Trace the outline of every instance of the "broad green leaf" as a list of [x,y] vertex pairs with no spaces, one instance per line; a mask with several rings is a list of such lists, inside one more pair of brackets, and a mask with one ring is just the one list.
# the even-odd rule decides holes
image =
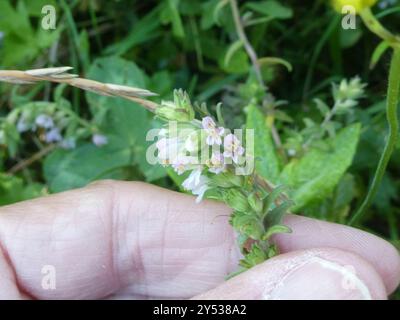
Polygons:
[[[147,148],[153,143],[146,141],[147,132],[158,125],[152,120],[153,115],[142,107],[132,102],[123,99],[111,97],[106,97],[88,93],[87,95],[88,101],[92,108],[92,112],[95,113],[100,109],[104,109],[109,110],[101,124],[102,130],[107,134],[115,135],[124,142],[125,146],[133,152],[134,159],[134,163],[138,164],[140,168],[145,176],[147,181],[155,180],[165,176],[165,170],[160,166],[156,166],[150,165],[146,159],[146,154]],[[146,87],[146,82],[145,75],[134,63],[115,57],[109,58],[102,58],[95,61],[90,69],[88,77],[97,80],[107,79],[107,83],[112,83],[124,85],[140,87],[142,88]]]
[[291,190],[291,197],[294,201],[293,211],[297,212],[309,204],[315,202],[319,202],[330,196],[333,190],[340,180],[343,175],[351,164],[355,153],[359,138],[360,132],[360,125],[356,124],[345,128],[338,132],[336,136],[327,141],[330,146],[330,150],[324,151],[315,148],[311,150],[300,159],[294,159],[288,164],[284,168],[280,176],[279,183],[288,186]]
[[44,161],[44,175],[51,191],[58,192],[70,189],[81,187],[95,180],[108,178],[119,179],[123,178],[121,169],[126,166],[132,164],[132,151],[119,141],[118,137],[109,137],[109,143],[103,147],[98,147],[90,143],[86,143],[71,151],[59,149],[50,154]]
[[256,172],[264,178],[275,184],[277,183],[280,171],[280,163],[272,137],[270,130],[267,125],[265,117],[259,109],[254,105],[250,105],[248,108],[246,129],[254,129],[254,146],[255,166]]
[[[82,186],[95,179],[112,178],[123,178],[122,168],[137,166],[148,181],[152,181],[165,176],[165,170],[160,166],[154,166],[149,164],[146,159],[146,152],[151,143],[146,141],[147,132],[156,125],[152,119],[152,115],[140,106],[135,103],[120,98],[100,96],[93,93],[87,93],[87,99],[92,113],[101,133],[108,137],[108,144],[102,147],[97,147],[89,143],[84,144],[71,151],[57,150],[46,159],[44,169],[46,178],[52,191],[59,191]],[[145,76],[141,70],[133,63],[120,58],[111,57],[97,59],[92,65],[88,73],[88,78],[118,84],[145,88],[146,81]]]

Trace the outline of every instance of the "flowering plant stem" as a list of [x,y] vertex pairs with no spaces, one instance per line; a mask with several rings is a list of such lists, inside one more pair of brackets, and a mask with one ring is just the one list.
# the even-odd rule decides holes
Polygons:
[[388,124],[389,128],[386,145],[385,146],[377,168],[371,185],[367,195],[361,206],[349,222],[350,225],[353,225],[361,219],[365,212],[371,204],[377,192],[396,144],[398,137],[399,126],[397,116],[397,108],[399,103],[400,85],[400,47],[395,47],[394,50],[390,66],[389,80],[387,94],[387,100],[386,111]]
[[[218,121],[216,122],[208,111],[205,104],[197,108],[204,117],[200,120],[195,118],[194,108],[187,93],[181,90],[174,90],[174,100],[157,103],[147,99],[156,94],[144,89],[104,83],[78,77],[68,73],[71,67],[60,67],[22,71],[14,70],[0,70],[0,81],[19,84],[24,83],[29,84],[44,81],[63,83],[102,95],[121,97],[135,102],[152,112],[159,118],[165,121],[165,125],[159,133],[159,139],[156,144],[158,152],[158,160],[162,165],[171,167],[179,176],[185,172],[190,172],[189,176],[182,183],[182,187],[198,197],[196,201],[200,201],[208,190],[212,192],[207,197],[225,202],[232,210],[230,221],[231,225],[238,232],[238,243],[244,258],[240,261],[241,269],[229,276],[233,276],[262,262],[278,254],[278,249],[271,238],[274,234],[292,232],[289,228],[282,224],[283,217],[290,207],[291,203],[283,192],[282,187],[276,187],[253,172],[254,166],[248,172],[241,166],[242,160],[253,158],[237,136],[224,126],[221,112],[217,109]],[[211,148],[211,157],[203,163],[193,162],[193,156],[206,150],[207,156]],[[177,132],[169,128],[170,123],[176,123]],[[22,164],[12,170],[18,170],[26,164]]]

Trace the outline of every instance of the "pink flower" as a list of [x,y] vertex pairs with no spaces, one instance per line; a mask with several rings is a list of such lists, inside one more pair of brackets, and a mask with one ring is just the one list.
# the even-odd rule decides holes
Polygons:
[[211,117],[208,116],[202,119],[202,126],[205,131],[206,131],[207,135],[206,142],[208,145],[212,145],[216,144],[217,145],[221,145],[222,141],[221,137],[224,133],[224,128],[222,127],[216,127],[216,123],[214,121]]
[[210,159],[207,164],[209,168],[209,171],[214,173],[217,174],[218,174],[224,171],[225,169],[224,156],[219,152],[213,152],[213,153]]
[[239,159],[238,160],[239,156],[243,155],[245,150],[241,145],[241,143],[239,139],[233,134],[230,134],[225,137],[224,142],[224,154],[223,152],[224,157],[228,158],[232,158],[232,159],[234,163],[238,163]]
[[180,155],[173,161],[172,166],[173,168],[177,173],[179,175],[183,174],[185,171],[189,170],[191,162],[189,157],[182,155]]

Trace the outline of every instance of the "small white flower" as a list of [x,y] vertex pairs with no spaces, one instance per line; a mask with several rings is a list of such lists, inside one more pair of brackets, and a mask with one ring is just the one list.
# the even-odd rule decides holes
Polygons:
[[203,199],[205,193],[209,188],[209,184],[208,186],[209,180],[206,176],[201,176],[199,182],[199,184],[192,190],[192,194],[195,195],[197,195],[196,202],[197,203],[201,202],[202,198]]
[[212,145],[216,144],[217,145],[221,145],[222,141],[221,137],[223,136],[224,132],[225,131],[223,127],[217,127],[215,122],[214,121],[211,117],[208,116],[202,119],[202,126],[205,131],[206,131],[207,135],[206,142],[208,145]]
[[201,176],[202,170],[200,167],[191,172],[189,176],[182,184],[183,188],[187,190],[192,192],[192,194],[197,195],[196,203],[199,203],[202,199],[204,195],[204,194],[209,188],[209,180],[206,176],[202,175]]
[[232,158],[232,159],[234,163],[238,163],[239,159],[239,156],[243,155],[245,150],[241,145],[241,143],[239,139],[233,134],[230,134],[225,137],[224,142],[224,154],[223,152],[224,157],[228,158]]
[[211,157],[207,162],[208,168],[209,166],[209,171],[213,173],[218,174],[224,171],[225,169],[224,156],[219,152],[213,152]]
[[92,141],[95,146],[100,147],[104,145],[108,144],[108,138],[106,136],[99,134],[94,134],[92,137]]
[[40,114],[40,115],[36,117],[35,122],[38,126],[47,129],[49,129],[54,127],[54,123],[52,118],[49,116],[44,114]]
[[202,171],[200,167],[191,172],[187,179],[184,180],[182,184],[183,188],[190,191],[196,188],[200,182],[200,179]]
[[178,155],[178,146],[179,142],[177,138],[161,138],[161,139],[157,141],[156,146],[158,150],[158,155],[157,155],[161,163],[165,165],[169,163],[172,163],[174,159],[176,159]]

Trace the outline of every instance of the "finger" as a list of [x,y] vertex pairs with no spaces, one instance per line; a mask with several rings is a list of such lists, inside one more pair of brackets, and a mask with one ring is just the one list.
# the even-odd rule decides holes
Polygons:
[[341,250],[329,248],[321,248],[319,249],[311,249],[283,254],[253,268],[248,271],[229,280],[216,288],[193,298],[196,299],[243,299],[254,300],[263,299],[267,300],[272,299],[338,299],[342,300],[365,299],[386,299],[386,293],[384,285],[379,275],[369,263],[357,255]]
[[294,233],[288,234],[281,234],[275,238],[282,252],[287,252],[316,247],[332,247],[356,253],[372,264],[380,274],[384,282],[389,293],[393,292],[399,284],[400,280],[400,256],[396,248],[384,240],[369,233],[346,226],[293,215],[288,215],[285,220],[285,224],[291,227]]
[[[198,205],[194,203],[193,197],[184,195],[141,183],[113,182],[101,182],[86,188],[2,208],[0,215],[0,242],[10,258],[10,264],[14,267],[20,288],[39,298],[92,298],[103,297],[110,294],[176,298],[189,297],[214,287],[221,282],[227,274],[236,268],[238,256],[232,230],[228,223],[229,209],[219,203],[207,201]],[[57,290],[44,290],[41,283],[43,278],[42,269],[46,265],[55,266],[57,273]],[[342,240],[338,236],[332,246],[339,245]],[[366,251],[366,260],[373,260]],[[369,241],[370,246],[374,247],[374,241]],[[391,259],[386,255],[381,259]],[[311,242],[310,247],[316,247]],[[392,272],[398,272],[393,267]],[[360,231],[350,229],[356,233]]]
[[0,300],[11,299],[22,299],[22,296],[16,285],[16,281],[14,273],[7,260],[7,256],[4,253],[0,245]]
[[[19,289],[36,298],[99,298],[114,294],[145,297],[158,297],[179,298],[188,297],[211,288],[224,280],[225,275],[235,270],[238,259],[234,237],[228,222],[229,208],[214,202],[207,202],[197,205],[192,197],[141,183],[101,182],[85,188],[0,208],[0,242],[9,259],[9,265],[14,268]],[[42,286],[46,271],[54,267],[56,274],[56,287]]]

